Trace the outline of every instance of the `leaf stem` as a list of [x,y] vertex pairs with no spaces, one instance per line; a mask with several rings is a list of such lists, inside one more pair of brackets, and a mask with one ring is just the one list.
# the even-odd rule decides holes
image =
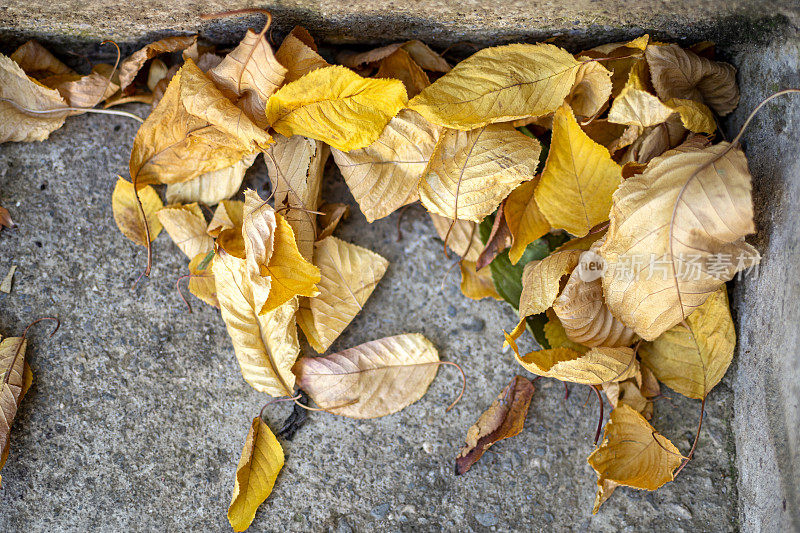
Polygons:
[[136,115],[125,111],[118,110],[100,109],[92,108],[70,107],[66,106],[48,110],[35,110],[24,107],[10,99],[4,98],[0,98],[0,101],[2,101],[10,104],[20,111],[26,113],[34,115],[43,115],[66,112],[67,111],[77,111],[89,113],[123,116],[136,120],[140,123],[144,123],[144,120]]
[[699,438],[700,432],[702,427],[702,423],[704,418],[704,410],[706,402],[707,395],[703,397],[701,404],[700,417],[698,424],[697,432],[691,448],[688,454],[683,462],[673,476],[673,480],[678,475],[693,457]]

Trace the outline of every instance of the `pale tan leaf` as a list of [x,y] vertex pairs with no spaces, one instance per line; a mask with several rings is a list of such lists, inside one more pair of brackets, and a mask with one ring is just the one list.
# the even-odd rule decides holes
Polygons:
[[27,342],[23,337],[12,337],[3,339],[0,343],[0,375],[4,376],[0,386],[0,468],[1,470],[9,453],[11,428],[19,406],[26,389],[26,370],[25,353]]
[[729,114],[737,106],[739,99],[739,91],[736,81],[736,69],[728,63],[713,61],[697,55],[674,44],[648,45],[645,53],[650,70],[652,82],[660,98],[666,101],[672,98],[688,99],[703,103],[722,116]]
[[197,203],[185,205],[173,205],[160,209],[156,214],[161,224],[181,251],[191,259],[200,254],[206,254],[213,249],[213,239],[206,233],[207,225],[204,215]]
[[414,111],[404,109],[388,123],[377,140],[365,148],[345,152],[332,148],[333,156],[355,199],[358,203],[368,222],[385,217],[403,205],[414,202],[418,199],[418,187],[439,136],[439,128],[432,125]]
[[505,219],[512,236],[512,243],[509,253],[509,258],[512,264],[517,264],[528,245],[550,231],[550,224],[539,209],[534,197],[534,193],[541,177],[537,176],[530,180],[522,183],[508,195],[504,205],[504,213]]
[[253,419],[237,468],[233,494],[227,515],[233,530],[237,532],[245,531],[251,524],[255,516],[257,508],[265,501],[272,491],[277,477],[284,464],[284,453],[280,444],[270,429],[259,416]]
[[595,225],[608,219],[608,213],[611,206],[611,196],[621,182],[621,167],[612,160],[608,150],[595,142],[580,128],[570,108],[566,104],[556,111],[551,145],[545,167],[535,192],[534,197],[541,212],[554,228],[561,228],[576,236],[585,236]]
[[476,270],[476,263],[463,260],[460,262],[461,278],[461,283],[460,287],[463,294],[467,297],[474,300],[478,300],[489,297],[493,298],[497,300],[502,300],[496,289],[492,278],[490,269],[486,266],[480,270]]
[[553,305],[561,289],[561,280],[563,276],[569,275],[578,263],[582,250],[565,250],[559,252],[555,252],[540,261],[532,261],[525,265],[522,277],[522,283],[523,287],[520,299],[519,310],[519,317],[523,318],[543,312]]
[[[44,85],[56,89],[71,107],[88,108],[94,107],[103,100],[110,97],[119,90],[119,86],[110,80],[113,73],[113,66],[105,64],[94,65],[91,74],[83,76],[75,74],[68,74],[53,76],[41,80]],[[83,112],[74,110],[70,114],[80,114]]]
[[396,412],[421,399],[436,375],[439,364],[438,352],[433,344],[421,334],[403,334],[371,341],[349,349],[323,357],[302,357],[295,366],[298,385],[322,408],[334,414],[361,419],[382,417]]
[[564,50],[549,44],[510,44],[481,50],[464,60],[409,102],[409,107],[423,115],[430,122],[451,128],[468,130],[498,122],[505,122],[533,116],[545,115],[554,111],[561,105],[574,83],[580,63]]
[[401,49],[408,53],[413,60],[424,69],[436,72],[448,72],[450,68],[449,64],[439,55],[422,42],[417,40],[413,40],[405,42],[396,43],[361,53],[345,52],[338,54],[337,59],[340,63],[354,69],[358,69],[365,65],[378,62],[391,55],[396,51]]
[[147,231],[145,227],[145,220],[149,231],[149,235],[151,243],[161,231],[162,226],[157,216],[158,211],[163,208],[163,203],[154,189],[150,186],[146,186],[139,189],[138,194],[145,216],[144,220],[137,204],[133,184],[119,177],[112,194],[112,206],[115,222],[122,233],[130,240],[136,244],[143,246],[147,246]]
[[10,59],[17,63],[20,67],[27,75],[39,80],[52,76],[68,75],[75,74],[73,70],[58,59],[50,52],[35,40],[29,40],[19,47],[11,54]]
[[465,440],[465,444],[456,459],[456,475],[461,475],[468,471],[472,465],[476,463],[487,449],[500,440],[515,436],[522,431],[535,388],[529,380],[521,376],[515,376],[492,404],[469,429]]
[[618,484],[648,490],[654,490],[674,479],[674,471],[681,463],[683,458],[679,451],[669,440],[662,436],[634,409],[623,403],[613,410],[605,429],[603,443],[589,456],[588,461],[598,474],[598,484],[602,489],[604,481],[612,481]]
[[316,214],[309,211],[316,211],[320,202],[321,187],[325,164],[330,152],[327,146],[320,142],[300,136],[284,137],[276,134],[276,142],[263,154],[273,188],[276,208],[281,209],[289,207],[284,216],[293,229],[300,253],[308,260],[313,259],[313,244],[316,239]]
[[[48,138],[49,134],[62,126],[68,111],[56,111],[67,105],[57,91],[43,86],[30,79],[16,63],[6,56],[0,54],[0,143],[11,141],[16,142],[40,141]],[[45,112],[40,114],[27,113],[19,108],[29,109],[35,112]]]
[[509,124],[495,124],[468,131],[446,129],[442,132],[421,182],[419,192],[421,201],[430,212],[449,218],[479,222],[487,215],[493,212],[504,198],[522,182],[532,179],[539,161],[541,146],[538,141],[519,132]]
[[372,251],[340,240],[332,236],[315,243],[314,259],[313,263],[320,269],[321,279],[317,286],[320,294],[306,302],[309,307],[301,307],[298,314],[298,323],[305,334],[309,343],[317,352],[322,353],[329,347],[361,310],[377,284],[383,276],[389,264],[387,260]]
[[679,324],[659,336],[655,341],[642,344],[639,351],[643,364],[648,366],[659,380],[677,392],[694,399],[703,399],[712,388],[718,384],[727,370],[732,360],[736,339],[734,327],[729,308],[726,289],[723,285],[685,319],[686,325]]
[[246,156],[232,165],[221,169],[203,174],[188,181],[177,183],[171,183],[167,185],[165,194],[167,202],[171,204],[197,202],[212,206],[232,197],[239,191],[247,170],[255,162],[256,154]]
[[216,239],[222,231],[229,229],[233,229],[240,234],[243,223],[243,213],[244,203],[240,201],[229,200],[225,200],[220,202],[207,229],[207,233]]
[[429,213],[432,222],[439,236],[447,245],[451,250],[460,256],[466,261],[475,263],[484,249],[484,245],[481,241],[477,223],[471,221],[461,220],[453,220],[433,213]]
[[572,109],[576,116],[591,118],[602,112],[611,96],[612,86],[611,77],[612,73],[600,63],[595,61],[585,62],[579,67],[574,84],[569,94],[566,98],[566,102]]
[[207,72],[209,77],[229,100],[241,108],[252,122],[264,130],[268,126],[265,113],[267,99],[283,84],[287,69],[278,62],[265,35],[261,36],[252,30],[248,30],[245,36],[237,47],[232,51],[216,66]]
[[196,35],[190,36],[180,36],[170,37],[156,41],[135,52],[130,56],[121,62],[119,66],[119,85],[123,89],[132,83],[138,72],[143,67],[147,60],[155,57],[163,53],[169,53],[183,50],[195,43],[197,39]]
[[325,67],[330,66],[317,52],[316,45],[314,45],[313,40],[306,30],[300,26],[296,26],[292,31],[284,40],[275,54],[276,59],[288,70],[285,76],[285,83],[295,81],[311,71]]
[[645,340],[652,340],[688,316],[715,291],[738,272],[759,262],[759,253],[744,241],[744,236],[755,231],[751,193],[751,178],[744,155],[739,148],[728,151],[729,145],[725,142],[705,148],[683,145],[651,161],[645,171],[626,180],[615,194],[606,241],[600,250],[607,267],[602,281],[606,303],[613,314]]
[[663,123],[645,130],[629,147],[620,160],[620,164],[624,164],[633,161],[646,164],[654,158],[661,155],[665,152],[680,145],[686,137],[687,133],[679,116],[673,115]]

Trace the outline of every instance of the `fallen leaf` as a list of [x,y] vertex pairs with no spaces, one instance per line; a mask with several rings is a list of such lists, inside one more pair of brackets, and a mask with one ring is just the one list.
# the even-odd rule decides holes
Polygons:
[[760,257],[756,249],[744,242],[744,236],[755,231],[751,193],[751,179],[743,153],[738,148],[727,151],[729,144],[724,142],[705,148],[683,145],[651,161],[645,171],[626,180],[615,194],[606,241],[600,250],[607,267],[603,277],[603,292],[611,313],[646,340],[652,340],[688,316],[725,282],[733,278],[736,272],[758,263]]
[[119,66],[119,86],[124,89],[133,82],[139,71],[148,60],[164,53],[170,53],[183,50],[195,43],[197,39],[196,35],[189,36],[180,36],[170,37],[156,41],[135,52],[130,56],[121,62]]
[[619,163],[624,164],[633,161],[644,164],[648,163],[654,158],[661,155],[666,151],[677,147],[685,140],[688,133],[681,120],[678,116],[673,115],[663,123],[645,130],[631,145],[621,158]]
[[603,390],[613,408],[615,408],[621,403],[628,405],[642,415],[646,420],[650,420],[653,415],[653,403],[643,395],[638,385],[636,384],[635,379],[631,378],[622,382],[603,384]]
[[321,353],[325,351],[362,309],[364,304],[384,274],[389,264],[387,260],[372,251],[340,240],[332,236],[315,243],[314,259],[313,263],[320,269],[321,279],[317,286],[321,294],[307,301],[308,307],[301,307],[298,313],[298,323],[312,348]]
[[505,220],[512,237],[512,243],[509,253],[509,258],[512,264],[517,264],[528,245],[550,231],[550,224],[539,209],[534,197],[534,192],[539,182],[540,176],[536,176],[532,179],[522,183],[510,193],[505,202],[504,207]]
[[[154,91],[159,82],[167,77],[170,69],[161,59],[156,58],[151,61],[147,78],[147,87],[151,92]],[[177,67],[174,71],[177,72]]]
[[660,124],[667,120],[675,111],[666,105],[656,96],[649,92],[636,69],[632,69],[627,82],[620,93],[614,100],[608,115],[609,122],[627,125],[635,125],[643,128]]
[[297,26],[286,36],[281,45],[275,54],[276,59],[286,68],[285,83],[293,82],[310,72],[317,69],[330,66],[318,53],[312,38],[304,28]]
[[0,373],[4,376],[0,388],[0,470],[3,467],[9,453],[11,428],[22,397],[24,395],[25,351],[27,343],[23,337],[12,337],[3,339],[0,343]]
[[198,203],[193,203],[186,205],[174,205],[163,208],[156,212],[158,220],[180,250],[191,259],[200,254],[206,254],[213,249],[213,239],[206,233],[207,223]]
[[603,59],[604,66],[612,72],[612,96],[616,97],[626,82],[631,69],[644,62],[644,51],[650,39],[647,34],[627,42],[620,42],[604,44],[578,54],[579,57],[584,56],[596,59]]
[[[66,74],[48,77],[42,80],[42,84],[57,90],[66,101],[69,106],[80,108],[91,108],[110,97],[119,90],[119,86],[111,80],[113,73],[113,66],[105,64],[94,65],[90,74],[83,76],[75,74]],[[84,111],[72,110],[70,114],[80,114]]]
[[582,63],[578,70],[574,84],[565,101],[572,109],[576,116],[591,118],[602,112],[607,104],[612,92],[611,72],[600,63],[595,61],[588,61]]
[[652,370],[656,378],[677,392],[693,399],[703,399],[713,387],[719,383],[732,361],[736,339],[734,327],[729,308],[726,289],[723,285],[687,317],[684,324],[679,324],[660,335],[655,341],[642,344],[639,351],[643,363]]
[[332,149],[333,157],[360,208],[369,222],[385,217],[400,207],[418,200],[418,187],[439,136],[439,128],[433,126],[414,111],[404,109],[395,117],[391,119],[376,141],[367,147],[347,152]]
[[332,234],[342,220],[349,218],[350,209],[349,205],[341,203],[326,203],[319,208],[322,213],[318,221],[321,229],[316,240],[322,240]]
[[410,333],[374,340],[346,350],[323,357],[304,357],[299,359],[294,369],[299,387],[308,393],[318,406],[334,414],[361,419],[382,417],[396,412],[419,400],[425,393],[436,375],[439,364],[438,352],[433,344],[421,334]]
[[705,104],[691,100],[674,98],[667,101],[666,105],[677,112],[684,127],[690,131],[697,133],[702,133],[713,134],[717,128],[716,122],[713,113]]
[[598,475],[598,486],[603,488],[603,483],[607,481],[641,489],[654,490],[674,479],[674,471],[681,463],[683,458],[678,449],[667,439],[661,435],[635,410],[623,403],[613,410],[605,429],[603,442],[587,459]]
[[429,213],[432,222],[439,236],[453,252],[460,256],[466,261],[475,263],[483,250],[484,246],[479,234],[478,226],[475,222],[463,220],[453,220],[433,213]]
[[457,476],[467,472],[480,458],[487,449],[500,440],[512,437],[518,434],[522,431],[535,388],[529,380],[521,376],[515,376],[492,404],[469,429],[465,440],[465,444],[456,459],[455,471]]
[[725,116],[735,109],[739,100],[739,91],[736,81],[736,69],[728,63],[713,61],[697,55],[674,44],[665,44],[661,45],[649,45],[645,52],[653,84],[660,98],[667,100],[674,98],[694,100],[705,104],[721,116]]
[[272,491],[278,475],[284,464],[284,453],[280,444],[270,429],[259,416],[252,421],[236,472],[234,488],[232,500],[227,513],[228,519],[234,531],[238,532],[245,531],[251,524],[255,516],[257,508],[265,501]]
[[[217,297],[216,284],[213,271],[213,261],[207,261],[208,253],[200,253],[191,260],[188,267],[190,274],[188,285],[189,291],[195,296],[211,306],[219,308],[220,306]],[[199,268],[205,263],[205,268]]]
[[388,57],[398,50],[402,50],[408,53],[413,60],[424,69],[436,72],[448,72],[450,68],[449,64],[437,53],[432,50],[426,45],[418,40],[412,40],[410,41],[396,43],[361,53],[343,52],[337,55],[337,61],[344,65],[354,69],[358,69],[367,64],[376,63]]
[[229,229],[234,229],[237,233],[241,234],[241,229],[243,225],[243,216],[244,203],[240,201],[226,200],[220,202],[207,228],[207,233],[216,239],[222,231]]
[[199,202],[208,205],[215,205],[222,201],[230,198],[238,192],[244,179],[246,171],[255,162],[256,154],[250,154],[230,166],[206,173],[184,182],[167,184],[165,195],[169,204]]
[[268,125],[265,114],[267,100],[283,83],[288,70],[277,61],[265,34],[261,35],[249,29],[241,43],[216,66],[208,71],[208,76],[221,91],[224,96],[243,110],[252,122],[264,130]]
[[12,265],[9,270],[5,277],[0,285],[0,292],[6,293],[6,294],[10,293],[12,289],[13,277],[17,269],[17,265]]
[[476,263],[476,267],[481,270],[487,266],[501,253],[506,250],[511,246],[512,238],[510,230],[506,222],[506,218],[504,212],[505,201],[500,204],[495,213],[494,220],[491,231],[483,249]]
[[576,236],[584,236],[597,224],[608,219],[612,195],[621,182],[621,167],[613,161],[607,149],[591,140],[579,126],[570,108],[564,104],[555,113],[551,146],[543,172],[535,191],[534,198],[541,212],[554,228],[561,228]]
[[284,137],[276,134],[276,142],[266,151],[264,156],[275,197],[275,206],[279,209],[288,208],[284,215],[294,231],[298,248],[305,259],[310,261],[313,257],[313,244],[317,238],[316,231],[316,213],[320,200],[322,181],[325,165],[330,152],[325,144],[302,136]]
[[391,118],[406,104],[407,98],[402,82],[395,80],[362,78],[345,67],[333,66],[315,70],[295,81],[287,84],[270,97],[266,109],[268,124],[283,136],[301,135],[322,141],[337,149],[346,151],[365,147],[375,141]]
[[513,44],[483,49],[462,61],[409,102],[409,107],[418,112],[432,123],[460,130],[470,130],[498,122],[504,122],[551,113],[561,105],[574,83],[580,63],[564,50],[550,44]]
[[244,379],[257,390],[273,396],[292,395],[295,379],[291,369],[299,354],[299,345],[295,325],[296,301],[291,301],[264,315],[259,315],[256,302],[266,302],[267,295],[263,294],[261,286],[250,283],[244,259],[218,247],[212,265],[221,312],[234,348]]
[[561,283],[562,277],[569,275],[578,264],[582,252],[578,250],[565,250],[551,254],[539,261],[532,261],[525,265],[522,277],[522,291],[519,304],[519,315],[521,319],[531,315],[542,313],[552,306],[562,288]]
[[0,231],[4,228],[12,228],[16,227],[16,223],[12,219],[8,210],[0,206]]
[[598,487],[593,507],[592,513],[595,514],[599,511],[600,506],[607,500],[619,485],[620,484],[609,480],[598,481]]
[[122,234],[137,245],[147,246],[147,229],[149,229],[150,243],[155,239],[163,228],[157,216],[157,212],[164,207],[156,191],[150,186],[139,187],[138,194],[145,216],[144,221],[137,203],[133,185],[123,178],[119,178],[112,194],[112,207],[115,221]]
[[[58,111],[67,106],[57,91],[47,88],[31,79],[24,72],[12,59],[0,54],[0,142],[22,142],[41,141],[48,138],[51,133],[62,126],[69,111]],[[26,112],[19,108],[31,110],[31,112]]]
[[[548,320],[543,328],[545,336],[551,348],[567,348],[576,352],[583,354],[587,352],[589,348],[573,341],[568,337],[565,330],[558,317],[552,309],[547,309],[546,314]],[[512,338],[517,339],[511,334]]]
[[10,57],[27,75],[38,80],[53,76],[76,74],[73,70],[58,59],[50,52],[35,40],[29,40],[15,50]]
[[496,209],[502,200],[522,182],[533,178],[542,148],[538,141],[519,132],[509,124],[498,124],[467,131],[447,129],[442,132],[420,185],[419,194],[423,205],[431,212],[450,218],[479,222]]
[[487,267],[477,270],[474,262],[463,260],[460,261],[461,279],[461,283],[460,287],[463,294],[467,297],[474,300],[478,300],[489,297],[499,300],[502,299],[495,287],[491,274],[491,270]]
[[424,70],[411,58],[410,54],[403,49],[400,48],[385,58],[381,60],[379,70],[374,76],[378,78],[391,78],[401,80],[406,88],[408,97],[412,98],[418,94],[430,84],[430,80]]

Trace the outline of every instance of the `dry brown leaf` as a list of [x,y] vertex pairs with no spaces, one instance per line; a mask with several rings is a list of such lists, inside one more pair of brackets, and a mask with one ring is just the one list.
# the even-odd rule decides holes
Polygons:
[[550,224],[539,209],[534,197],[535,190],[539,182],[540,176],[536,176],[532,180],[524,182],[511,192],[504,203],[504,213],[506,222],[512,237],[512,242],[508,257],[513,265],[517,264],[528,245],[550,231]]
[[[58,92],[42,85],[29,78],[21,68],[12,59],[0,54],[0,142],[20,142],[41,141],[48,138],[51,133],[62,126],[69,111],[58,111],[67,106]],[[37,114],[23,111],[19,108],[29,109]]]
[[647,164],[654,158],[661,155],[665,152],[678,146],[686,139],[687,133],[678,115],[673,115],[663,123],[645,130],[631,145],[621,158],[619,163],[624,164],[633,161],[640,163]]
[[463,294],[467,297],[474,300],[478,300],[489,297],[499,300],[503,300],[495,288],[490,269],[486,267],[476,271],[476,263],[464,260],[460,261],[461,279],[461,283],[460,287]]
[[171,183],[167,185],[165,194],[168,204],[198,202],[212,206],[235,195],[239,191],[247,170],[255,161],[256,155],[252,154],[246,156],[232,165],[221,169],[203,174],[188,181],[177,183]]
[[519,315],[522,320],[526,317],[544,312],[553,305],[561,289],[561,277],[568,276],[577,265],[582,252],[578,250],[565,250],[563,251],[556,251],[540,261],[532,261],[525,265],[522,277],[522,283],[523,287],[520,299],[519,310]]
[[160,209],[156,214],[161,224],[181,251],[191,259],[200,254],[204,255],[213,249],[213,239],[206,233],[207,225],[204,215],[197,203],[185,205],[173,205]]
[[729,308],[726,288],[722,286],[687,317],[684,324],[679,324],[659,336],[655,341],[642,344],[639,351],[643,364],[652,369],[656,378],[677,392],[693,399],[703,399],[713,387],[718,384],[726,372],[733,358],[736,336]]
[[316,240],[321,240],[333,234],[341,221],[347,219],[350,213],[350,206],[342,203],[325,203],[319,207],[320,212],[325,213],[318,219],[320,230]]
[[486,267],[501,253],[510,247],[512,242],[512,236],[509,228],[507,224],[504,212],[505,208],[505,201],[502,201],[496,212],[492,227],[484,248],[476,262],[476,267],[480,270]]
[[494,124],[469,131],[446,129],[442,132],[421,182],[419,192],[421,201],[430,212],[449,218],[478,222],[496,209],[502,200],[522,182],[533,178],[542,148],[538,141],[519,132],[509,124]]
[[705,148],[683,145],[651,161],[646,171],[627,179],[615,194],[606,241],[600,250],[607,267],[603,279],[604,296],[611,313],[646,340],[652,340],[687,317],[715,291],[739,271],[757,263],[760,257],[756,249],[744,242],[744,236],[755,231],[751,193],[751,178],[744,155],[738,148],[727,151],[729,144],[725,142]]
[[265,315],[258,315],[257,302],[265,302],[267,297],[261,286],[251,284],[244,258],[230,253],[219,246],[214,256],[212,267],[221,313],[231,339],[244,379],[257,390],[275,396],[293,395],[295,378],[291,368],[300,353],[295,324],[296,301],[291,301]]
[[409,107],[421,114],[432,123],[461,130],[469,130],[498,122],[504,122],[551,113],[560,106],[573,86],[580,63],[564,50],[549,44],[513,44],[483,49],[464,60],[409,102]]
[[73,70],[58,59],[50,52],[35,40],[29,40],[18,48],[11,54],[10,58],[18,64],[27,75],[39,80],[52,76],[57,76],[75,74]]
[[608,43],[580,53],[577,55],[600,59],[604,59],[603,65],[612,72],[612,94],[615,98],[627,81],[631,69],[636,68],[644,61],[644,51],[650,41],[647,34],[628,42]]
[[611,481],[622,485],[649,490],[654,490],[674,479],[674,471],[681,463],[683,458],[678,449],[667,439],[660,434],[637,411],[623,403],[612,411],[609,421],[606,425],[602,444],[589,456],[588,461],[598,474],[598,484],[602,489],[604,481]]
[[298,323],[311,346],[320,354],[325,351],[362,309],[364,304],[384,274],[389,264],[387,260],[372,251],[340,240],[332,236],[315,243],[314,259],[313,263],[320,269],[321,279],[317,286],[320,294],[304,303],[298,313]]
[[0,232],[4,228],[12,228],[16,227],[16,223],[13,221],[9,212],[6,208],[0,206]]
[[321,187],[325,164],[330,152],[327,146],[320,142],[300,136],[286,137],[275,135],[276,142],[266,151],[264,156],[275,197],[275,206],[279,209],[288,208],[284,215],[294,232],[300,252],[309,262],[313,257],[313,244],[316,239],[316,211],[320,201]]
[[9,453],[11,428],[25,389],[25,353],[27,342],[23,337],[11,337],[0,340],[0,375],[4,376],[0,387],[0,468],[1,470]]
[[453,220],[433,213],[429,213],[432,222],[439,236],[453,252],[460,256],[466,261],[475,263],[485,247],[479,236],[478,224],[472,221],[460,220],[453,221]]
[[464,446],[457,457],[455,469],[456,475],[461,475],[467,472],[472,465],[476,463],[487,449],[500,440],[518,435],[522,431],[535,388],[529,380],[521,376],[515,376],[488,409],[483,413],[475,424],[469,428]]
[[721,116],[725,116],[735,109],[739,100],[739,91],[736,81],[736,69],[728,63],[713,61],[697,55],[674,44],[665,44],[661,45],[649,45],[645,52],[653,84],[660,98],[667,100],[674,98],[694,100],[705,104]]
[[312,38],[304,28],[296,26],[292,31],[284,40],[275,54],[276,59],[288,70],[285,76],[285,84],[296,80],[308,73],[319,68],[330,66],[318,53]]
[[394,413],[421,399],[436,375],[439,364],[438,352],[433,344],[421,334],[404,334],[371,341],[349,349],[323,357],[302,357],[294,367],[298,385],[322,408],[334,414],[360,419],[375,418]]
[[430,80],[425,72],[412,58],[408,52],[402,48],[400,48],[385,58],[381,60],[380,65],[375,77],[382,78],[392,78],[401,80],[405,86],[409,98],[412,98],[418,94],[430,84]]
[[595,142],[580,128],[570,108],[565,104],[556,111],[551,145],[545,167],[534,194],[535,201],[541,212],[553,227],[563,229],[576,236],[584,236],[596,225],[607,220],[613,193],[621,182],[621,167],[612,160],[608,150]]
[[122,233],[130,240],[136,244],[143,246],[147,246],[147,231],[145,227],[145,220],[149,230],[150,243],[156,238],[163,227],[157,217],[158,211],[163,208],[163,203],[155,190],[150,185],[139,188],[138,194],[145,216],[144,221],[137,203],[133,184],[119,177],[112,194],[112,208],[116,224]]
[[377,140],[365,148],[346,152],[332,149],[334,159],[360,208],[369,222],[385,217],[400,207],[418,200],[418,187],[439,136],[439,128],[430,124],[417,113],[408,109],[404,109],[388,123]]
[[169,53],[183,50],[195,43],[197,39],[196,35],[190,36],[180,36],[170,37],[156,41],[135,52],[130,56],[121,62],[119,66],[119,85],[123,90],[132,83],[137,74],[147,61],[163,53]]
[[426,70],[437,72],[448,72],[450,68],[449,64],[437,53],[432,50],[426,45],[418,40],[412,40],[407,42],[397,43],[386,46],[361,53],[345,52],[338,54],[337,61],[351,68],[358,69],[365,65],[378,62],[391,55],[398,50],[402,50],[408,53],[414,62]]
[[241,43],[216,66],[208,71],[208,76],[228,99],[242,109],[251,121],[262,129],[266,129],[268,125],[266,118],[266,101],[283,83],[288,70],[277,61],[265,35],[260,35],[249,29]]
[[238,532],[245,531],[253,521],[257,509],[271,493],[276,479],[284,464],[284,453],[280,444],[270,429],[259,416],[253,419],[237,468],[233,496],[227,515],[230,523],[234,531]]
[[[113,66],[105,64],[94,65],[90,74],[83,76],[75,74],[66,74],[49,77],[41,80],[44,85],[56,89],[71,107],[86,108],[92,108],[102,101],[110,97],[119,90],[119,86],[110,80],[113,74]],[[70,114],[80,114],[84,111],[74,110]]]

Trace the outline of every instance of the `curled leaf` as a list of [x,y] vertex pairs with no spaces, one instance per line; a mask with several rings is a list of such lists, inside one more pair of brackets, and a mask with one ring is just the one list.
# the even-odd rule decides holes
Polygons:
[[169,204],[198,202],[212,206],[232,197],[239,191],[247,169],[255,162],[256,154],[251,154],[229,166],[203,174],[187,181],[178,183],[171,183],[167,185],[165,195]]
[[541,313],[553,305],[561,289],[561,279],[572,271],[578,263],[582,251],[576,250],[566,250],[552,253],[540,261],[532,261],[525,265],[522,277],[522,292],[519,304],[519,314],[520,318]]
[[477,300],[490,297],[501,301],[501,297],[497,292],[491,275],[491,271],[487,266],[477,271],[475,262],[463,260],[460,262],[461,278],[461,284],[460,286],[462,293],[470,299]]
[[389,78],[398,79],[403,82],[409,98],[414,97],[430,84],[428,77],[424,70],[420,67],[404,49],[400,48],[381,61],[378,71],[374,76],[378,78]]
[[308,73],[319,68],[330,66],[317,52],[313,39],[304,28],[297,26],[288,34],[275,54],[276,59],[287,69],[284,82],[288,83],[296,80]]
[[122,233],[130,240],[136,244],[143,246],[147,246],[147,231],[144,224],[147,223],[151,243],[157,237],[161,230],[162,226],[156,214],[164,207],[161,199],[152,187],[146,186],[140,188],[138,194],[145,216],[145,220],[142,219],[142,215],[137,203],[133,184],[119,177],[112,194],[112,206],[115,222]]
[[183,50],[195,43],[197,39],[196,35],[189,36],[180,36],[170,37],[156,41],[135,52],[130,56],[121,62],[119,66],[119,85],[123,90],[132,83],[137,74],[147,61],[163,53],[169,53]]

